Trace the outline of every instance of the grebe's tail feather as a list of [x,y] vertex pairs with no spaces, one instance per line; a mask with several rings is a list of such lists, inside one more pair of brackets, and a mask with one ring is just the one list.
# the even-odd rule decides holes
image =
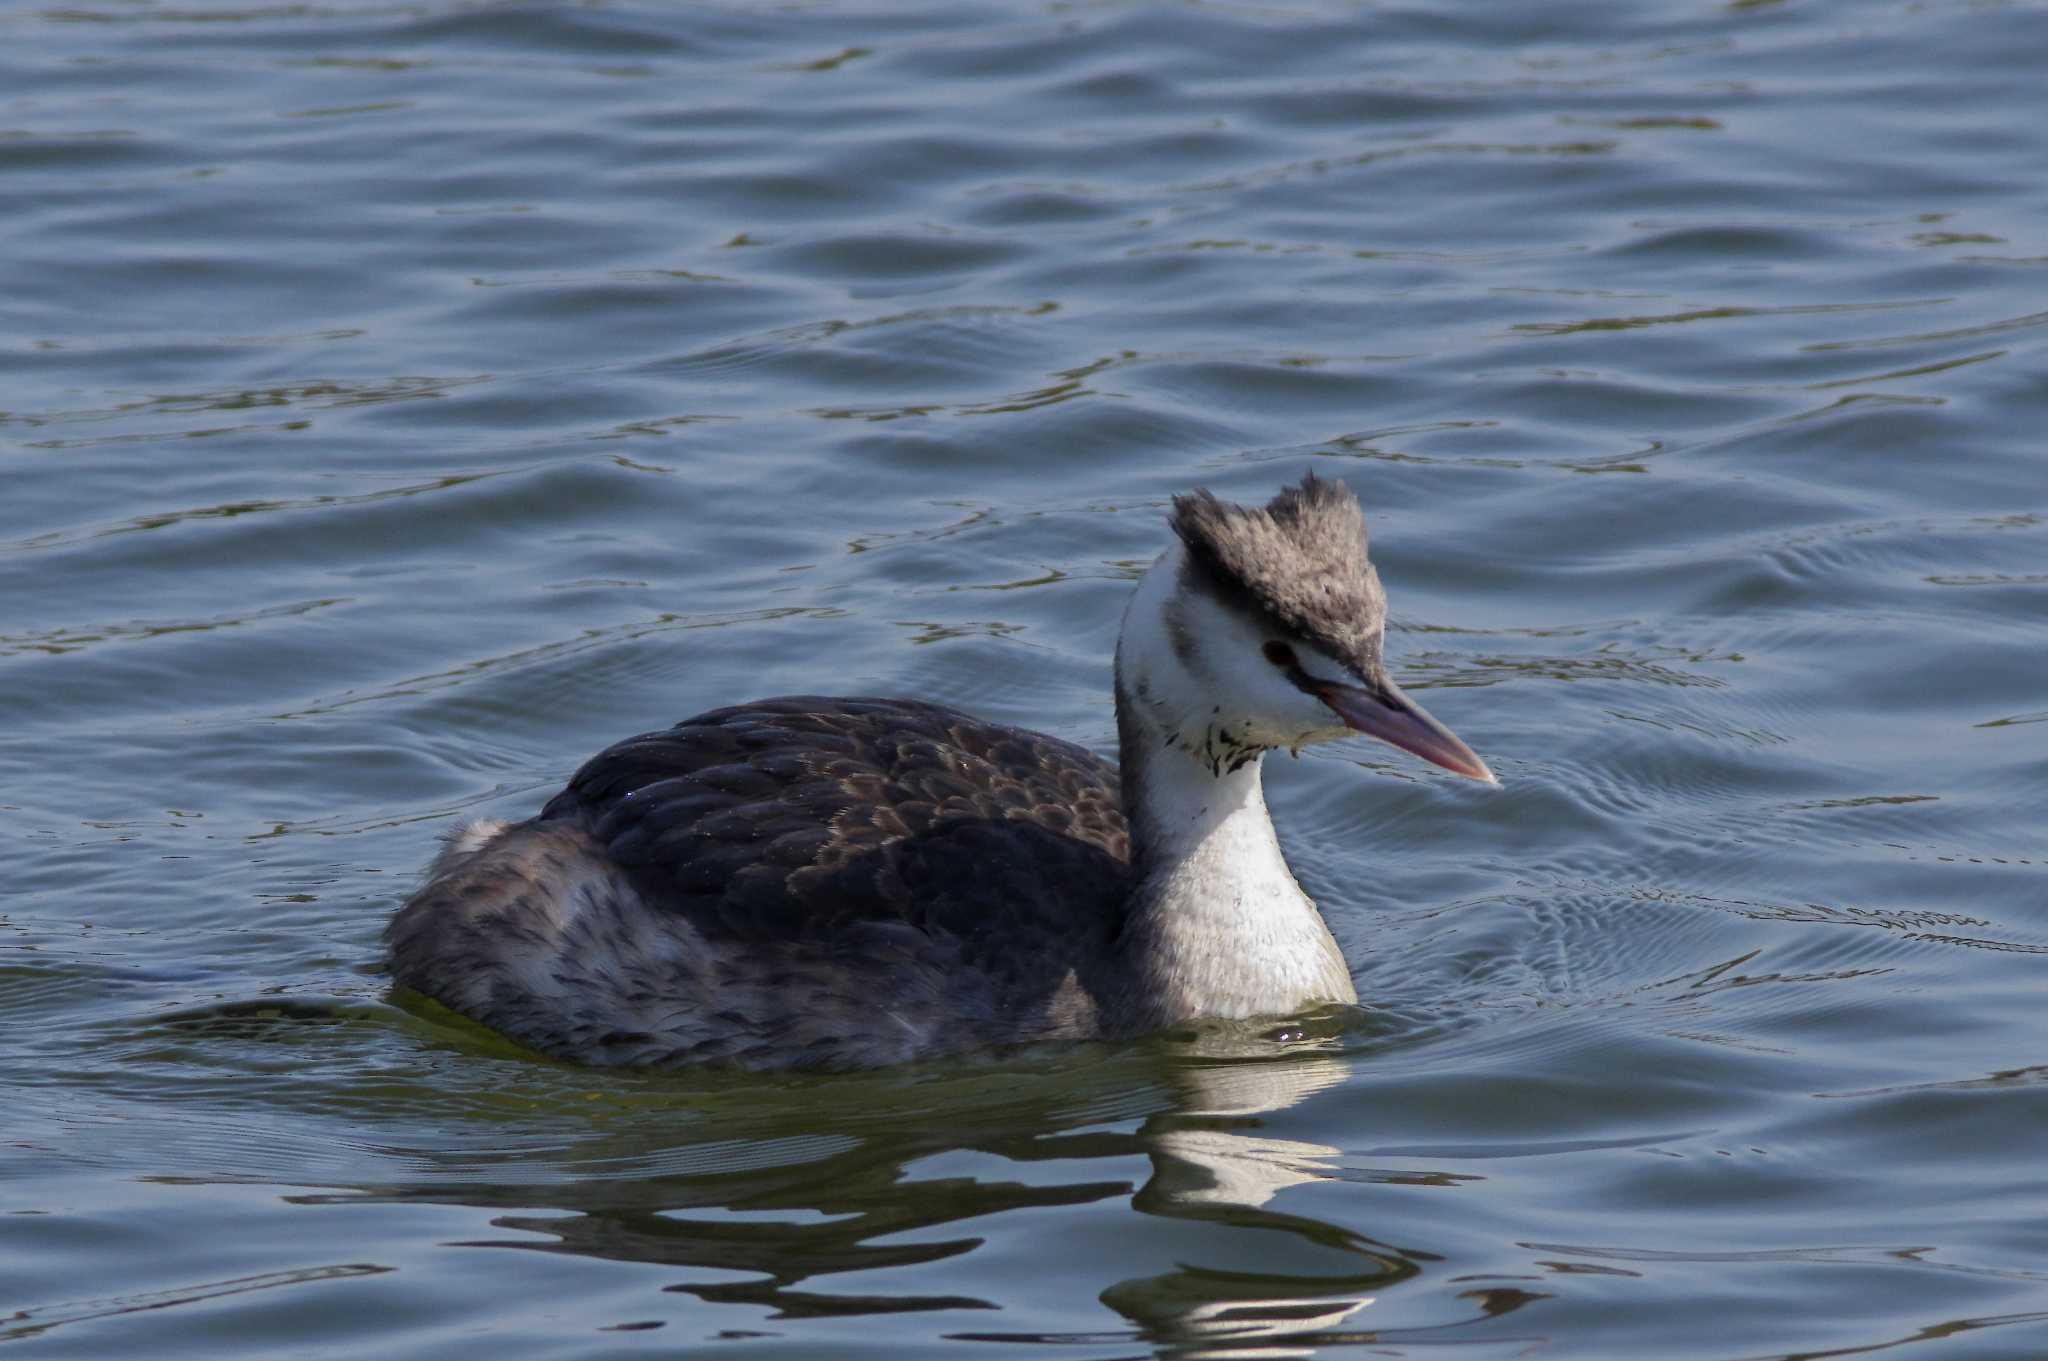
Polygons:
[[[421,886],[386,929],[393,981],[546,1054],[576,1053],[600,1063],[608,1050],[627,1062],[644,1035],[634,1030],[630,1008],[605,1011],[605,1002],[616,1000],[619,977],[592,979],[615,963],[623,919],[640,911],[637,892],[580,824],[558,820],[508,823],[485,820],[464,825],[447,835]],[[643,933],[632,949],[637,954],[663,947],[671,969],[678,940],[672,924],[668,933]]]

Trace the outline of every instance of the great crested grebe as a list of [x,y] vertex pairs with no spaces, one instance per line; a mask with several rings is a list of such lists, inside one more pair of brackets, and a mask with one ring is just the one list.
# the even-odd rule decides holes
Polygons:
[[1347,966],[1318,911],[1290,874],[1271,825],[1260,782],[1264,753],[1366,733],[1465,777],[1494,782],[1484,762],[1394,685],[1383,667],[1384,593],[1368,557],[1363,515],[1349,488],[1311,474],[1261,508],[1228,504],[1202,489],[1173,501],[1174,542],[1142,576],[1123,618],[1114,678],[1121,770],[1067,741],[910,699],[786,697],[717,709],[601,751],[532,820],[457,828],[386,932],[393,980],[546,1055],[595,1064],[731,1064],[754,1068],[859,1068],[1024,1041],[1127,1037],[1197,1018],[1275,1016],[1357,999]]

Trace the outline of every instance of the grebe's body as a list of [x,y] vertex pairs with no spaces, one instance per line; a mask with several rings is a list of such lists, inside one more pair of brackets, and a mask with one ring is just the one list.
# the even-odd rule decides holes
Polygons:
[[601,752],[530,822],[474,824],[455,833],[387,932],[396,981],[543,1053],[584,1062],[850,1068],[1032,1040],[1132,1036],[1193,1018],[1280,1015],[1356,998],[1342,953],[1284,862],[1261,793],[1263,754],[1365,731],[1472,778],[1492,780],[1483,763],[1388,681],[1379,655],[1385,610],[1356,501],[1342,485],[1310,478],[1261,509],[1230,506],[1202,493],[1176,500],[1177,541],[1144,576],[1126,614],[1116,662],[1121,771],[1071,743],[912,700],[793,697],[720,709]]

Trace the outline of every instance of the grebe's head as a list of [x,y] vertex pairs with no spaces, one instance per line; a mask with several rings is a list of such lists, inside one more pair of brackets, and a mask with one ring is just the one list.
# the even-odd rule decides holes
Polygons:
[[1242,765],[1270,748],[1293,748],[1365,733],[1463,776],[1493,783],[1493,775],[1469,747],[1407,697],[1388,677],[1382,659],[1386,597],[1368,557],[1364,517],[1348,486],[1309,474],[1261,508],[1223,502],[1204,489],[1175,499],[1171,523],[1178,541],[1148,570],[1127,612],[1118,654],[1119,685],[1125,701],[1165,742],[1217,767]]

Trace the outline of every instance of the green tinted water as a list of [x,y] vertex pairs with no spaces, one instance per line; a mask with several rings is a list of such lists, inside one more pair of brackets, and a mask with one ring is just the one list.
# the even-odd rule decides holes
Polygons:
[[[131,3],[0,12],[0,901],[0,1338],[25,1357],[1005,1356],[2026,1357],[2048,1354],[2048,1034],[2040,1020],[2048,930],[2048,387],[2047,15],[2002,4],[661,6]],[[1358,489],[1391,598],[1393,670],[1503,775],[1495,795],[1360,745],[1273,768],[1282,840],[1348,953],[1371,1010],[1298,1026],[831,1079],[583,1072],[386,1002],[376,936],[452,819],[527,813],[598,746],[711,706],[789,690],[919,694],[1109,749],[1108,659],[1128,583],[1161,544],[1163,499],[1196,483],[1257,499],[1310,465]]]

